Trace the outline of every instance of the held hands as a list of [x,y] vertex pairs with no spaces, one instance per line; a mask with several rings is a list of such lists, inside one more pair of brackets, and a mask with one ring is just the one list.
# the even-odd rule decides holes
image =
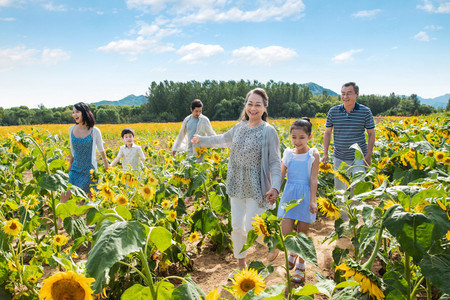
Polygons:
[[271,205],[275,203],[279,193],[278,192],[275,188],[271,188],[266,194],[266,199]]
[[198,144],[200,141],[200,136],[196,134],[195,133],[191,141],[193,145],[194,144]]

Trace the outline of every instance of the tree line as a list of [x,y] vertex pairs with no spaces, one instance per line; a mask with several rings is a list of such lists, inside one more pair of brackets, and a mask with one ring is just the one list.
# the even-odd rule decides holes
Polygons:
[[[148,122],[180,122],[190,113],[189,107],[193,99],[201,99],[204,105],[202,112],[212,120],[237,120],[243,107],[245,97],[248,91],[256,87],[264,88],[269,96],[269,102],[268,113],[270,118],[295,118],[303,116],[312,117],[325,117],[329,109],[333,106],[341,103],[340,97],[330,95],[324,90],[321,95],[313,94],[308,86],[291,83],[269,81],[264,84],[257,81],[223,81],[207,80],[203,82],[194,81],[182,82],[165,81],[159,82],[152,82],[148,89],[147,95],[148,101],[140,106],[89,105],[98,124],[110,124]],[[369,107],[375,116],[386,116],[399,115],[403,116],[420,115],[425,115],[444,110],[421,104],[416,94],[407,97],[399,96],[392,93],[388,96],[368,95],[360,95],[357,101]],[[30,109],[25,106],[15,107],[8,109],[0,108],[0,125],[64,124],[73,123],[72,112],[72,106],[49,108],[41,105],[36,109]],[[450,109],[448,104],[446,111]]]

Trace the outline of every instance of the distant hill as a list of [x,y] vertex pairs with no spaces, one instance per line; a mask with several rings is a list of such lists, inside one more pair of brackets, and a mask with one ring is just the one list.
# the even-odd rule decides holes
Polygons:
[[438,97],[425,99],[419,96],[418,95],[418,100],[419,98],[421,104],[431,105],[432,106],[436,108],[445,108],[447,105],[448,101],[450,98],[450,94],[446,94]]
[[120,100],[114,101],[104,100],[96,102],[91,103],[91,104],[100,105],[108,105],[123,106],[134,105],[139,106],[146,102],[148,100],[146,96],[142,95],[136,96],[132,94]]
[[327,91],[330,96],[339,96],[338,94],[331,90],[323,87],[315,83],[311,82],[307,83],[301,84],[299,84],[300,87],[304,86],[308,86],[313,94],[314,95],[322,95],[322,94],[324,90]]

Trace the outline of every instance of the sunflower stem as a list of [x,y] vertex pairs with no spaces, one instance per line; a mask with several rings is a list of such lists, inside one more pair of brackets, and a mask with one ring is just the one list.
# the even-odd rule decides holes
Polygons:
[[154,300],[157,300],[157,296],[156,291],[154,286],[152,274],[149,268],[148,263],[146,257],[141,249],[139,252],[140,258],[141,258],[141,262],[144,268],[144,274],[145,274],[147,279],[146,281],[149,286],[152,295],[152,299]]
[[281,227],[278,222],[277,224],[276,222],[277,235],[279,236],[282,246],[285,258],[285,265],[284,267],[286,271],[287,277],[287,288],[289,292],[288,295],[288,299],[291,300],[292,298],[291,281],[289,269],[289,263],[288,252],[284,242],[285,237],[284,236],[282,232]]
[[127,263],[122,261],[118,261],[118,263],[122,264],[134,270],[135,271],[143,278],[144,282],[148,284],[146,276],[140,271],[135,267],[130,264]]
[[417,282],[414,288],[411,293],[411,298],[414,299],[415,299],[417,292],[418,294],[418,290],[420,286],[420,285],[425,278],[422,276]]
[[374,262],[378,254],[378,251],[382,243],[381,243],[383,239],[382,237],[383,229],[384,231],[384,226],[381,224],[378,230],[376,239],[377,238],[375,246],[372,252],[370,257],[367,262],[363,265],[363,269],[364,268],[371,271],[372,269],[373,262]]
[[431,300],[432,299],[431,288],[432,285],[429,279],[426,279],[426,288],[427,296],[427,300]]
[[407,285],[407,300],[410,300],[411,298],[411,284],[410,279],[411,279],[410,260],[410,255],[407,253],[405,253],[404,262],[405,278]]

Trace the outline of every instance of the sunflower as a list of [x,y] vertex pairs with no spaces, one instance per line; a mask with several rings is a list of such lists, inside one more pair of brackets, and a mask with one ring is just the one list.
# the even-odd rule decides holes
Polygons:
[[158,140],[154,140],[153,142],[153,146],[159,146],[160,145],[160,141]]
[[216,286],[216,288],[210,291],[207,295],[205,299],[206,300],[217,300],[220,296],[219,292],[218,294],[218,289]]
[[144,185],[141,189],[140,191],[143,198],[148,200],[152,200],[154,195],[154,193],[153,188],[149,185]]
[[134,173],[130,172],[126,172],[124,173],[123,174],[121,180],[122,183],[132,188],[135,187],[137,187],[137,181],[135,177]]
[[327,217],[331,219],[338,219],[340,215],[338,207],[332,202],[322,197],[317,197],[318,207],[322,213],[323,214]]
[[173,160],[170,158],[165,158],[165,164],[168,165],[173,166],[174,164]]
[[17,271],[17,268],[15,262],[9,261],[8,262],[8,269],[12,272],[13,272]]
[[348,187],[350,184],[347,178],[343,173],[339,172],[336,172],[334,173],[336,177]]
[[253,219],[252,225],[255,231],[258,235],[270,236],[270,234],[268,230],[265,222],[260,216],[256,215]]
[[108,184],[104,183],[98,185],[98,189],[101,191],[99,193],[106,199],[108,200],[112,200],[114,197],[114,192],[112,189]]
[[169,200],[166,199],[162,201],[161,206],[166,210],[170,207],[171,203]]
[[212,157],[215,163],[218,164],[220,161],[220,155],[219,157],[218,153],[214,152],[212,155]]
[[32,275],[30,275],[26,280],[31,283],[33,283],[33,284],[38,282],[38,278],[36,276]]
[[321,162],[319,166],[319,171],[325,173],[333,173],[333,169],[331,164],[324,164]]
[[[65,249],[64,252],[67,256],[70,254],[72,247],[69,247]],[[76,252],[74,250],[71,255],[72,258],[78,258],[78,256]]]
[[373,183],[374,183],[375,188],[376,188],[380,187],[385,180],[389,177],[383,174],[378,174]]
[[360,283],[360,288],[363,293],[369,292],[370,297],[376,298],[378,300],[384,299],[385,296],[379,287],[378,281],[375,275],[369,271],[364,269],[357,264],[351,261],[349,262],[340,264],[335,270],[341,270],[346,280],[353,276],[354,280]]
[[418,122],[419,122],[417,118],[413,118],[412,120],[412,124],[418,124]]
[[115,201],[118,205],[125,206],[127,205],[129,201],[127,197],[125,195],[121,194],[120,194],[116,197]]
[[257,295],[261,293],[264,289],[265,285],[263,277],[254,269],[250,269],[246,268],[236,273],[233,280],[233,292],[240,298],[244,297],[248,291],[254,289],[254,294]]
[[189,237],[188,240],[190,243],[194,243],[200,239],[200,234],[197,232],[192,232]]
[[388,157],[386,157],[382,159],[378,164],[378,168],[380,169],[384,169],[386,165],[390,158]]
[[159,183],[158,182],[152,175],[150,178],[149,176],[148,183],[149,184],[155,186]]
[[444,165],[448,165],[446,166],[450,165],[450,156],[448,156],[444,158],[443,161]]
[[39,293],[39,299],[52,300],[68,299],[91,300],[93,292],[90,286],[96,280],[93,278],[87,278],[83,275],[78,274],[72,271],[66,272],[58,272],[52,276],[48,278],[43,281],[43,285]]
[[2,228],[5,233],[13,236],[18,235],[22,228],[22,224],[16,219],[11,219],[11,220],[4,222],[4,224]]
[[66,244],[68,242],[68,238],[66,236],[62,235],[58,235],[60,234],[54,236],[53,241],[54,245],[58,246],[62,246]]
[[445,157],[445,152],[441,151],[439,151],[435,153],[435,157],[438,162],[443,162],[443,161]]
[[24,203],[25,208],[29,209],[33,209],[37,207],[38,206],[40,202],[37,196],[38,195],[28,195],[24,200],[25,205]]
[[168,217],[167,217],[170,222],[174,222],[177,216],[177,212],[173,210],[170,210],[169,215],[168,213]]
[[178,205],[178,196],[176,195],[172,197],[173,208],[176,208]]

